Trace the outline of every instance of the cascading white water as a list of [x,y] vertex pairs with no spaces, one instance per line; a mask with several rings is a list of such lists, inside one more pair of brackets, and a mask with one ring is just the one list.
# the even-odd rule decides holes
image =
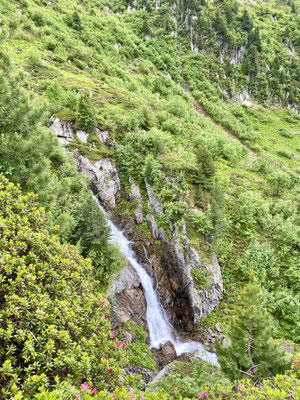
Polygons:
[[167,315],[160,304],[158,296],[153,287],[153,283],[151,278],[142,266],[138,263],[136,255],[132,249],[131,244],[121,231],[111,222],[103,208],[96,197],[95,197],[99,206],[105,214],[109,225],[111,229],[111,242],[117,243],[121,251],[126,257],[135,270],[140,279],[144,292],[147,305],[146,318],[149,331],[150,341],[150,348],[159,348],[159,345],[170,342],[174,345],[177,355],[184,353],[194,353],[195,356],[199,358],[217,365],[219,365],[215,354],[207,351],[200,342],[192,341],[187,341],[181,340],[175,329],[171,324]]

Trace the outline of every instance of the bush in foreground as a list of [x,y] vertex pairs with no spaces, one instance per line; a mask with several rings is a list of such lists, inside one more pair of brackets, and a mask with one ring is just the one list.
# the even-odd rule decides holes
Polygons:
[[61,244],[50,226],[49,216],[40,207],[34,194],[23,195],[19,189],[0,174],[0,340],[0,397],[4,399],[21,398],[30,398],[42,388],[50,388],[56,385],[56,376],[62,381],[67,380],[77,386],[90,379],[98,390],[114,388],[119,382],[126,355],[126,349],[115,342],[110,326],[105,300],[96,291],[97,282],[93,278],[93,268],[88,260],[84,260],[75,247]]

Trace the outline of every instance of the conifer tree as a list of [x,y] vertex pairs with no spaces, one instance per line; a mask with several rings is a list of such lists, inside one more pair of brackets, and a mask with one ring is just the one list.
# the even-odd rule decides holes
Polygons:
[[246,31],[246,32],[250,32],[251,31],[253,27],[253,23],[251,19],[247,9],[245,9],[243,14],[242,21],[242,29]]
[[220,238],[222,236],[224,229],[225,225],[224,218],[224,194],[217,179],[216,178],[214,187],[212,193],[211,216],[212,223],[213,225],[213,229],[211,233],[214,239]]
[[78,199],[76,195],[87,187],[84,181],[79,182],[76,168],[62,151],[54,134],[42,126],[45,114],[43,105],[39,104],[35,96],[25,88],[27,84],[22,73],[17,70],[11,62],[5,39],[0,39],[0,167],[0,171],[13,182],[19,184],[24,193],[31,192],[38,194],[40,202],[45,209],[52,212],[53,222],[59,225],[59,231],[63,238],[68,234],[72,218],[73,211],[77,206]]
[[80,96],[77,111],[77,117],[76,121],[75,128],[79,128],[88,130],[94,126],[96,122],[95,113],[94,107],[93,106],[86,92],[83,92]]
[[255,279],[254,273],[252,271],[249,282],[242,292],[240,305],[235,308],[235,313],[236,317],[232,319],[229,335],[231,343],[229,347],[224,347],[217,342],[216,347],[218,359],[222,369],[227,376],[232,380],[239,379],[251,379],[254,381],[260,381],[265,378],[284,372],[290,364],[289,360],[281,347],[272,340],[272,330],[270,318],[265,308],[265,299],[260,286]]
[[206,189],[211,189],[212,187],[213,177],[215,173],[215,168],[212,155],[210,151],[204,146],[199,146],[195,152],[197,159],[198,166],[197,170],[194,175],[194,181],[202,186]]
[[24,191],[33,191],[39,195],[40,200],[43,205],[47,204],[50,210],[54,201],[58,183],[51,171],[51,157],[55,158],[56,160],[60,157],[57,151],[58,147],[56,138],[40,128],[40,123],[43,116],[43,109],[39,106],[30,92],[25,91],[24,86],[24,78],[22,73],[15,70],[10,60],[8,51],[4,44],[5,40],[0,41],[0,128],[1,132],[0,149],[0,170],[12,180],[16,183],[19,183]]
[[74,29],[78,30],[78,31],[82,29],[81,23],[81,19],[79,13],[75,11],[72,16],[73,23],[72,24]]

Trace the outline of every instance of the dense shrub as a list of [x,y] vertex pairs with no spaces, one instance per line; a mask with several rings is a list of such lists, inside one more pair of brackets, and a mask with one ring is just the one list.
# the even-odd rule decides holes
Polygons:
[[83,259],[76,248],[69,245],[61,245],[50,226],[49,217],[39,205],[34,194],[22,195],[19,189],[0,175],[0,259],[1,281],[0,342],[0,374],[1,398],[10,399],[18,395],[33,396],[41,387],[48,388],[55,385],[56,375],[62,380],[68,380],[78,386],[84,381],[92,381],[98,389],[112,388],[118,383],[126,355],[124,349],[117,346],[110,330],[110,323],[107,317],[108,310],[104,298],[97,294],[96,281],[93,280],[93,268],[89,261]]

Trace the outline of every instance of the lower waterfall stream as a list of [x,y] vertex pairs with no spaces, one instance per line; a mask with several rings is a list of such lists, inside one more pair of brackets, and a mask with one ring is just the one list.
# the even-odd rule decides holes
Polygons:
[[96,197],[94,196],[96,199],[99,206],[106,216],[109,225],[111,229],[111,237],[110,241],[117,244],[122,252],[134,269],[139,277],[142,285],[147,305],[146,318],[149,331],[150,343],[150,348],[159,348],[160,344],[164,344],[170,342],[173,344],[177,355],[185,353],[192,353],[199,358],[219,366],[216,354],[207,351],[202,344],[196,341],[182,340],[177,332],[170,322],[168,316],[161,306],[158,295],[153,287],[152,279],[138,261],[136,255],[132,249],[130,241],[125,236],[111,221]]

